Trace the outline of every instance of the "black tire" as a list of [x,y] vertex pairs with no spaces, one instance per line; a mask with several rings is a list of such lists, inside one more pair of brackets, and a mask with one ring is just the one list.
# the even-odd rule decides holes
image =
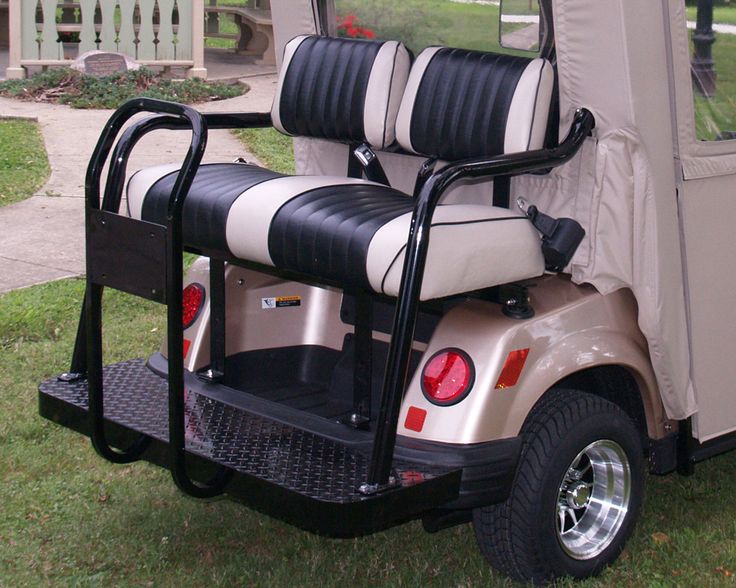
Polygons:
[[[545,583],[564,576],[582,578],[598,574],[620,554],[635,525],[643,497],[644,461],[639,432],[629,416],[613,403],[587,393],[556,389],[550,391],[533,409],[522,428],[522,450],[511,494],[505,503],[474,509],[473,524],[480,550],[492,566],[516,580],[537,583]],[[589,493],[600,493],[610,486],[611,475],[618,481],[628,480],[618,495],[612,489],[611,504],[620,499],[619,508],[604,510],[588,499]],[[590,539],[579,530],[601,524],[604,540]],[[620,467],[606,469],[598,456],[608,457],[610,451],[614,462],[620,458]]]

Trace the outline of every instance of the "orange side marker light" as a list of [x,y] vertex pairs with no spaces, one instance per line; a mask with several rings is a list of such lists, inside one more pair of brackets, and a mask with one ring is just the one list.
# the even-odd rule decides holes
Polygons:
[[530,348],[511,351],[508,355],[504,366],[495,387],[497,389],[503,389],[510,388],[516,385],[519,379],[529,353]]

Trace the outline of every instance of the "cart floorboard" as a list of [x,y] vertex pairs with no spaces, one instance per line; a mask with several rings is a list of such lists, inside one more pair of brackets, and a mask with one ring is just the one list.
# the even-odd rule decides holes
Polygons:
[[[359,536],[413,519],[456,498],[459,490],[461,470],[395,460],[392,468],[398,481],[397,487],[374,496],[365,496],[357,490],[367,479],[370,454],[364,449],[297,428],[211,398],[201,391],[186,390],[186,451],[201,477],[211,464],[228,467],[234,474],[226,492],[256,509],[310,531],[337,537]],[[135,359],[108,366],[104,369],[105,389],[105,420],[113,440],[120,442],[142,432],[153,441],[143,459],[167,467],[168,422],[167,381],[149,370],[144,360]],[[87,414],[88,393],[86,380],[67,382],[52,378],[40,385],[40,412],[44,417],[85,434],[89,434]]]

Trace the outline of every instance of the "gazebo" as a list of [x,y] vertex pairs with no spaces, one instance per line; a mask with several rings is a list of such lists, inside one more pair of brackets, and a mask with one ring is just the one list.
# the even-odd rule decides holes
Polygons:
[[[39,66],[69,65],[78,55],[90,50],[100,50],[126,54],[142,65],[186,68],[188,77],[208,77],[204,63],[205,37],[233,40],[237,54],[257,57],[257,63],[276,64],[269,0],[244,0],[228,2],[213,0],[11,0],[0,0],[0,43],[3,37],[3,29],[9,32],[9,66],[6,71],[6,78],[24,78],[28,67]],[[225,18],[232,19],[234,26],[222,26]],[[9,24],[3,27],[4,16]]]

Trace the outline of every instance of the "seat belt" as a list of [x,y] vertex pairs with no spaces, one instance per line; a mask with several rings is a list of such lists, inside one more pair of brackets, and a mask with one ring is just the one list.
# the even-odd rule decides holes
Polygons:
[[541,212],[536,206],[532,205],[527,207],[526,202],[520,197],[517,201],[518,206],[526,215],[533,225],[542,236],[542,250],[547,271],[560,272],[568,265],[585,235],[585,231],[578,222],[570,218],[554,218]]

